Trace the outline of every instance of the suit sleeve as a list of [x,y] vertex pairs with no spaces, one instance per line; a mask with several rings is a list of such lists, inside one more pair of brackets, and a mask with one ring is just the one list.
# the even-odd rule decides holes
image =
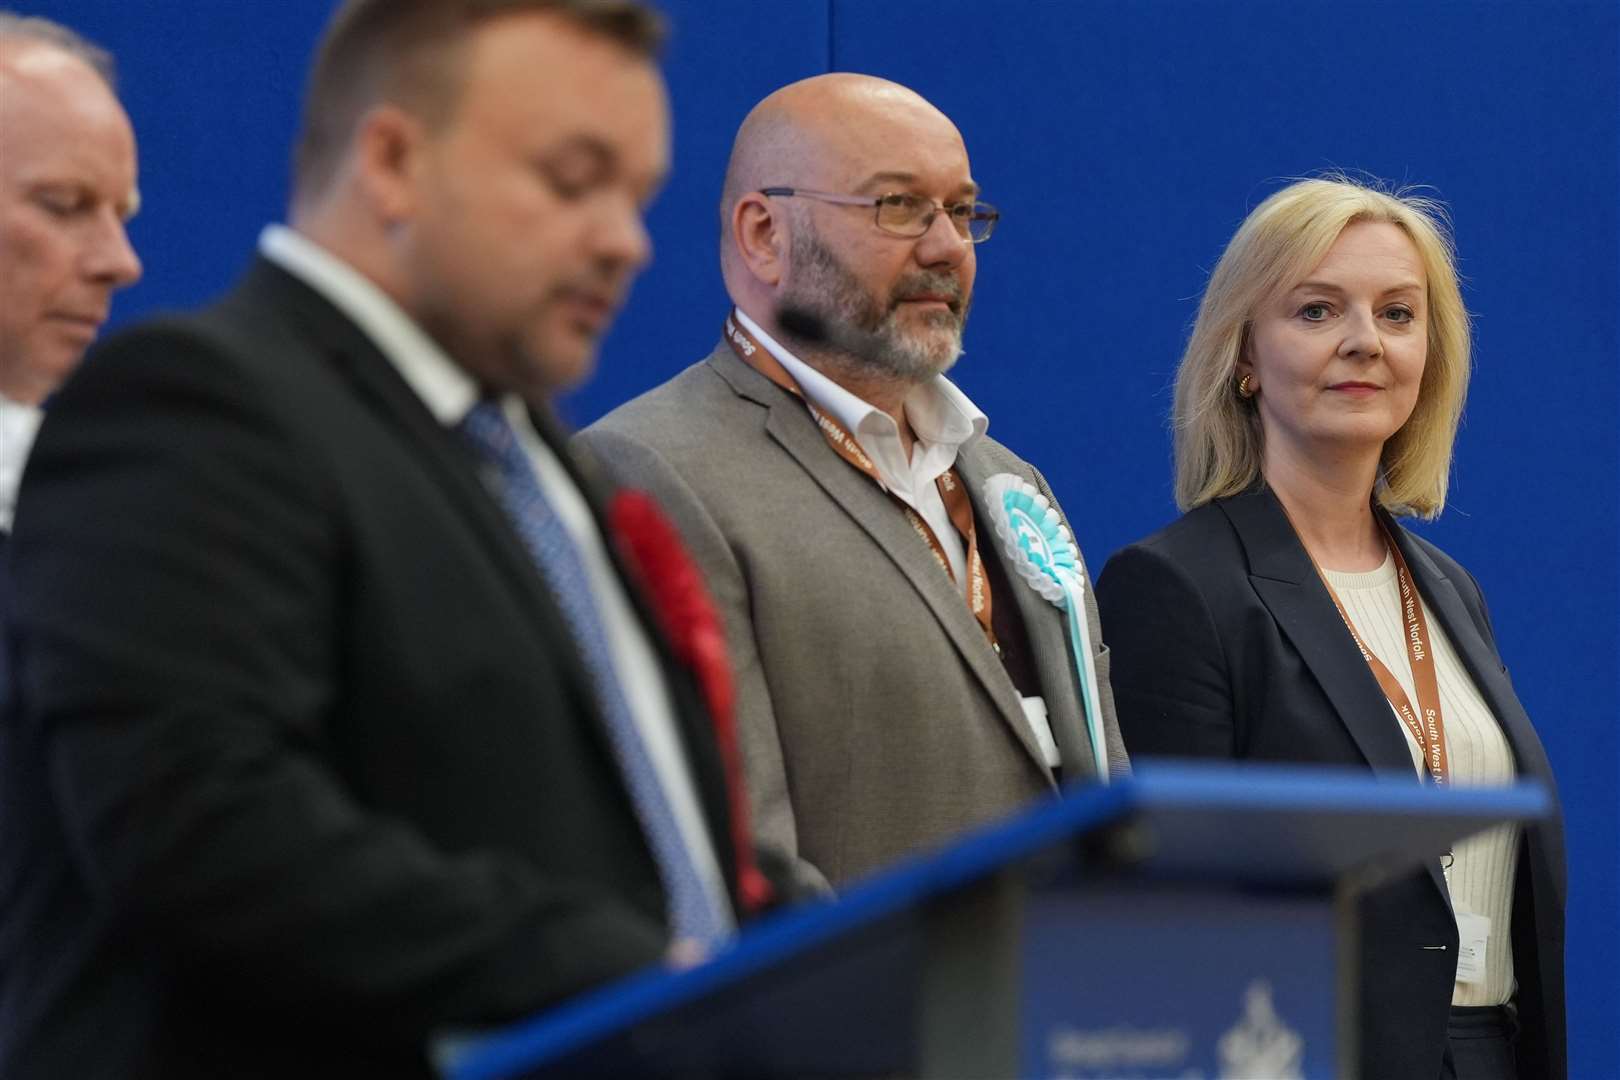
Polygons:
[[1147,756],[1231,758],[1236,754],[1236,729],[1229,669],[1221,639],[1204,596],[1183,569],[1161,551],[1143,544],[1118,551],[1105,566],[1097,586],[1102,623],[1111,647],[1111,674],[1120,727],[1128,750],[1137,759]]
[[1483,591],[1478,581],[1471,572],[1459,565],[1458,569],[1466,580],[1472,593],[1473,604],[1469,605],[1470,615],[1474,617],[1481,636],[1505,672],[1507,666],[1501,656],[1494,635],[1494,627]]
[[786,769],[769,688],[755,640],[746,573],[715,520],[682,476],[655,450],[618,431],[597,427],[579,433],[573,442],[619,485],[644,491],[653,496],[673,520],[702,572],[724,625],[734,671],[738,738],[748,792],[751,822],[757,843],[767,853],[763,864],[784,870],[793,896],[831,891],[824,873],[798,855],[797,834]]
[[74,866],[111,920],[142,939],[158,941],[179,960],[307,1008],[348,1010],[371,1026],[423,1036],[439,1025],[495,1022],[661,959],[663,928],[596,887],[550,878],[517,853],[501,850],[442,851],[406,823],[370,812],[338,773],[325,732],[348,705],[338,646],[349,539],[322,456],[279,424],[264,387],[245,386],[229,360],[188,332],[152,330],[102,349],[54,403],[27,476],[15,544],[21,646],[19,680]]

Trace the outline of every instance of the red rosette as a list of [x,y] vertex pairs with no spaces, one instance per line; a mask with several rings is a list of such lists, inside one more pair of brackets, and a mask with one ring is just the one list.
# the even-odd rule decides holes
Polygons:
[[755,862],[750,830],[748,807],[736,737],[734,684],[721,621],[700,572],[672,524],[652,498],[639,490],[621,489],[608,505],[607,520],[628,563],[632,566],[677,660],[693,672],[710,714],[727,784],[738,878],[737,889],[742,908],[749,913],[762,909],[773,897],[772,887]]

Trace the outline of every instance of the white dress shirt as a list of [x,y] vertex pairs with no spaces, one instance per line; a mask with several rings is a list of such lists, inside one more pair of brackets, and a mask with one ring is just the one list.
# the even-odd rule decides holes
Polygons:
[[905,415],[916,437],[909,460],[904,452],[897,423],[888,413],[864,401],[801,360],[766,333],[747,315],[738,309],[736,317],[783,366],[815,407],[839,422],[873,462],[886,489],[912,509],[930,526],[945,552],[958,589],[967,597],[966,546],[951,521],[935,481],[953,466],[961,449],[984,434],[989,420],[962,391],[941,374],[914,389],[904,401]]
[[13,524],[16,500],[22,473],[43,416],[42,411],[36,406],[16,403],[0,394],[0,532],[10,532]]
[[[720,913],[728,917],[731,907],[716,853],[704,824],[696,790],[678,735],[670,695],[655,654],[613,566],[589,505],[558,458],[536,433],[522,400],[509,394],[500,402],[532,465],[545,498],[564,525],[581,555],[609,642],[611,662],[687,848]],[[480,399],[481,387],[391,299],[363,275],[301,234],[274,224],[263,231],[259,246],[262,255],[320,293],[368,336],[443,426],[455,428]]]

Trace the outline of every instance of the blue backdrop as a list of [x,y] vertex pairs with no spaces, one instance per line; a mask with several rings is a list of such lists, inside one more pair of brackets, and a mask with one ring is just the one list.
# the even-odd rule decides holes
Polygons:
[[[944,0],[667,0],[675,31],[666,64],[676,113],[676,172],[650,218],[658,255],[604,352],[602,373],[565,408],[581,424],[699,358],[715,343],[725,302],[714,255],[719,178],[734,128],[751,103],[783,82],[831,69],[870,71],[914,86],[959,122],[987,197],[1005,213],[995,239],[981,251],[977,303],[958,380],[991,416],[994,434],[1042,466],[1072,518],[1095,570],[1111,551],[1171,520],[1167,391],[1205,275],[1242,216],[1286,178],[1333,165],[1429,185],[1451,206],[1477,337],[1476,368],[1446,517],[1423,529],[1475,572],[1489,596],[1502,652],[1557,769],[1568,816],[1572,886],[1568,959],[1573,1076],[1620,1076],[1614,1018],[1620,1007],[1620,560],[1620,124],[1620,7],[1613,1],[1412,0],[1354,5],[1313,0],[1024,0],[991,5]],[[263,222],[279,217],[300,87],[311,47],[331,0],[36,0],[28,10],[70,22],[119,54],[124,95],[140,136],[144,208],[131,233],[147,265],[146,279],[116,302],[120,322],[161,307],[196,305],[231,282]]]

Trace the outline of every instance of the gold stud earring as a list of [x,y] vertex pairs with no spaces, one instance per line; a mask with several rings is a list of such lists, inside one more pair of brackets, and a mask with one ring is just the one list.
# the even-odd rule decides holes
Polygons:
[[1250,388],[1250,384],[1252,376],[1252,373],[1245,373],[1238,382],[1236,386],[1236,392],[1239,397],[1245,400],[1252,399],[1257,391]]

